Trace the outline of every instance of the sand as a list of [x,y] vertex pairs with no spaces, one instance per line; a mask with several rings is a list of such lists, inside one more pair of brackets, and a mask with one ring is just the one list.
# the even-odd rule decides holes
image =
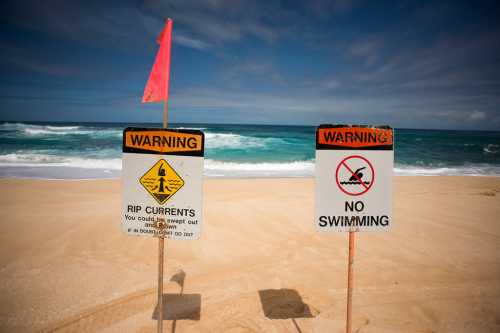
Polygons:
[[[165,332],[343,332],[345,319],[347,252],[347,233],[316,233],[313,225],[314,179],[207,179],[204,186],[205,210],[202,238],[196,241],[166,241],[165,303],[166,309]],[[15,180],[0,180],[1,233],[0,238],[0,331],[152,332],[156,326],[157,239],[127,236],[120,232],[120,182],[116,180],[76,181]],[[396,177],[394,187],[394,229],[385,233],[358,233],[356,242],[353,332],[500,332],[500,178],[472,177]]]

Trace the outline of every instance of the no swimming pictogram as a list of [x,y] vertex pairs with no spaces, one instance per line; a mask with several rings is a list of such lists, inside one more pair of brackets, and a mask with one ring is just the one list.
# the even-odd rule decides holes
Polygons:
[[344,193],[351,196],[359,196],[369,191],[373,184],[375,179],[375,171],[373,166],[368,159],[359,155],[352,155],[343,159],[337,166],[335,174],[336,183],[340,190]]

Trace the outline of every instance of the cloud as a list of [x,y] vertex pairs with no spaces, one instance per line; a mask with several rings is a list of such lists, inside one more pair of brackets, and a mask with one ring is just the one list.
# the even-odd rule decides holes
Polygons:
[[329,79],[327,79],[321,82],[320,86],[324,89],[327,90],[331,90],[339,88],[341,85],[341,84],[337,79],[331,78]]
[[359,40],[357,40],[348,45],[346,54],[348,56],[362,58],[366,66],[373,65],[379,58],[380,54],[383,44],[382,40],[378,40],[373,38],[366,38]]
[[473,120],[479,120],[484,119],[486,118],[486,114],[487,113],[475,110],[474,111],[470,113],[469,118]]
[[207,43],[195,38],[193,38],[187,35],[185,35],[179,32],[176,32],[173,36],[173,42],[183,46],[199,50],[206,50],[210,48],[210,45]]
[[307,2],[309,5],[309,9],[313,11],[317,15],[321,16],[325,16],[332,13],[332,12],[337,13],[346,13],[351,11],[362,1],[354,0],[311,0]]
[[[476,119],[470,119],[470,100],[462,96],[445,96],[437,94],[424,100],[417,96],[412,94],[401,96],[341,96],[332,94],[322,95],[309,93],[298,95],[257,92],[211,88],[201,88],[179,91],[172,95],[171,102],[172,108],[178,110],[199,110],[194,113],[198,117],[196,121],[210,121],[212,112],[225,113],[227,122],[233,122],[239,119],[248,122],[253,122],[255,114],[267,115],[266,123],[302,124],[317,124],[323,122],[346,122],[366,124],[388,124],[395,127],[416,128],[476,128]],[[488,127],[494,127],[500,124],[491,122]]]
[[238,41],[246,37],[255,37],[266,42],[271,43],[275,41],[283,30],[280,26],[275,26],[271,24],[275,12],[279,13],[282,7],[274,3],[258,3],[251,1],[208,1],[174,0],[163,1],[151,0],[146,0],[143,7],[150,13],[160,13],[173,18],[175,23],[196,38],[208,44],[217,44]]
[[263,81],[270,82],[281,85],[286,83],[286,81],[282,74],[270,60],[258,60],[252,59],[246,61],[231,63],[226,63],[220,72],[220,76],[224,81],[228,81],[230,85],[233,85],[241,80],[248,80],[249,77]]
[[57,55],[42,54],[44,53],[38,51],[37,47],[21,47],[6,43],[0,43],[0,47],[4,51],[0,54],[0,58],[3,63],[17,66],[26,70],[32,71],[43,74],[47,74],[53,76],[68,76],[83,75],[87,72],[80,66],[76,66],[59,61],[53,59],[58,59]]
[[[2,76],[9,79],[16,78],[20,81],[27,82],[34,78],[36,81],[48,83],[48,77],[52,80],[61,80],[69,78],[78,79],[75,83],[82,83],[86,80],[100,83],[105,82],[113,82],[116,80],[129,80],[141,72],[140,66],[130,68],[126,62],[114,61],[102,61],[98,54],[93,56],[84,56],[80,53],[81,49],[67,49],[63,46],[59,45],[48,47],[37,41],[30,43],[20,43],[20,45],[0,41],[0,47],[2,51],[0,54],[0,62],[2,65],[2,70],[8,69],[9,71]],[[15,73],[11,71],[15,69]]]
[[432,43],[418,47],[402,45],[397,49],[385,57],[385,61],[378,66],[370,69],[353,70],[350,74],[351,83],[377,91],[395,94],[412,91],[422,96],[439,91],[443,94],[463,94],[471,96],[480,93],[485,96],[495,97],[497,89],[500,88],[500,61],[493,54],[500,52],[500,31],[492,31],[484,34],[465,34],[443,35]]
[[144,38],[146,31],[145,25],[148,21],[144,13],[135,6],[127,2],[115,1],[99,1],[95,0],[81,1],[75,1],[53,0],[49,2],[42,2],[34,0],[20,1],[8,0],[2,3],[2,19],[8,23],[32,30],[71,40],[80,43],[109,48],[109,47],[132,48],[137,47]]
[[[78,43],[85,43],[100,47],[136,48],[146,43],[147,37],[156,36],[161,29],[165,18],[169,17],[174,18],[175,40],[178,44],[200,50],[207,50],[210,45],[236,42],[248,37],[256,38],[271,44],[289,29],[284,23],[294,24],[292,20],[287,20],[288,11],[277,2],[256,2],[248,0],[237,1],[145,0],[138,2],[113,0],[104,2],[96,0],[78,1],[53,0],[49,2],[42,2],[35,0],[16,1],[6,0],[0,5],[2,20],[11,24],[35,31],[70,39]],[[282,22],[276,25],[278,19]]]

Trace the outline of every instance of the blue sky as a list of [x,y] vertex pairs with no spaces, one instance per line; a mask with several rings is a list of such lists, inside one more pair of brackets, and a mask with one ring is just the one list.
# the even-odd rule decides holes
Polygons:
[[395,127],[500,130],[500,20],[496,17],[500,6],[494,1],[457,2],[403,1],[396,2],[344,0],[336,1],[193,1],[187,0],[165,1],[152,0],[142,1],[27,1],[2,1],[0,8],[0,121],[86,121],[161,122],[162,105],[158,103],[142,105],[140,101],[157,49],[155,38],[162,29],[165,16],[174,19],[171,79],[170,122],[279,124],[316,125],[322,123],[338,123],[390,124]]

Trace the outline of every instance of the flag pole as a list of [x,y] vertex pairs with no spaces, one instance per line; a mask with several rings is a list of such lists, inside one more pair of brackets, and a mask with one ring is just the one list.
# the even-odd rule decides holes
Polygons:
[[[158,307],[159,311],[157,331],[159,333],[163,333],[163,287],[164,253],[164,235],[160,233],[158,246],[159,248],[159,254],[158,273],[159,271],[158,280]],[[170,82],[166,82],[165,87],[166,93],[164,102],[163,115],[163,127],[165,130],[168,126],[168,83]],[[166,68],[168,78],[169,76],[170,67]]]
[[[161,47],[158,52],[145,88],[142,101],[145,102],[153,102],[164,101],[163,116],[163,129],[168,128],[168,98],[170,71],[171,37],[172,33],[172,21],[169,17],[166,21],[165,26],[157,40]],[[157,235],[158,239],[158,278],[157,305],[158,312],[157,333],[163,333],[163,284],[164,262],[164,240],[165,236],[164,232],[166,225],[166,218],[157,218],[156,225],[158,231]]]
[[348,277],[347,300],[347,304],[346,327],[346,333],[352,333],[352,296],[354,287],[353,282],[353,271],[354,261],[355,239],[355,232],[349,230],[349,247],[348,270]]
[[[157,333],[163,333],[163,282],[164,260],[164,236],[161,232],[158,238],[158,249],[159,253],[158,258],[158,314]],[[168,100],[164,100],[163,117],[163,128],[168,128]],[[160,228],[160,233],[162,230],[162,228]]]
[[168,100],[166,100],[164,101],[163,118],[163,128],[167,128],[168,126]]

